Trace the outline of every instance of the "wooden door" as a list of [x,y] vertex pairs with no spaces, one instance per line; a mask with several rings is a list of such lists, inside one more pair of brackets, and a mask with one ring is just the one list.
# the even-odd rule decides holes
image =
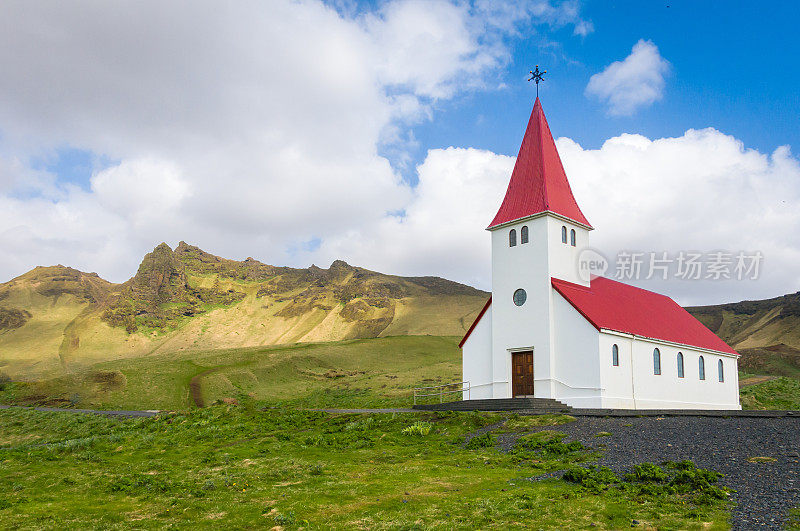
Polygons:
[[525,351],[521,352],[512,352],[512,390],[513,396],[534,395],[533,351]]

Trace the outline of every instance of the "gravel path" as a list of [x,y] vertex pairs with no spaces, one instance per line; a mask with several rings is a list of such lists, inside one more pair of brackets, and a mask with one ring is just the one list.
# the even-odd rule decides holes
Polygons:
[[[667,461],[691,460],[699,467],[715,470],[724,474],[721,484],[735,490],[732,517],[733,529],[781,529],[786,521],[788,511],[800,506],[800,418],[722,418],[678,417],[608,418],[580,417],[575,422],[555,427],[544,427],[540,429],[554,429],[567,434],[569,440],[577,440],[602,452],[599,464],[620,472],[642,462],[660,463]],[[508,449],[514,444],[516,437],[503,437],[497,442]],[[752,457],[774,458],[775,462],[749,462]],[[611,436],[596,437],[599,432],[611,432]]]
[[317,408],[315,409],[309,409],[309,411],[318,411],[339,414],[350,414],[373,413],[417,413],[420,411],[409,408],[363,408],[347,409],[325,408]]
[[66,408],[44,407],[10,406],[6,405],[0,405],[0,409],[9,409],[14,408],[29,409],[46,412],[62,412],[69,413],[94,414],[115,417],[152,417],[158,415],[160,412],[156,410],[149,410],[145,411],[139,410],[100,410],[80,409]]

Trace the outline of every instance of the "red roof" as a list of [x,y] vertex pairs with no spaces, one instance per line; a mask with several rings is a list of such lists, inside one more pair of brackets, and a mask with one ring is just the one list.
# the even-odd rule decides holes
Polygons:
[[580,313],[599,330],[603,329],[632,334],[637,336],[666,341],[732,354],[739,354],[669,297],[601,277],[593,278],[588,287],[553,278],[552,285]]
[[590,224],[581,211],[573,195],[540,102],[537,96],[505,197],[489,228],[544,212],[552,212],[591,228]]
[[[588,287],[553,278],[552,285],[562,296],[598,330],[609,330],[721,352],[738,355],[738,353],[669,297],[601,277],[595,277]],[[491,296],[459,344],[462,347],[490,306],[492,301]]]
[[482,318],[490,306],[492,301],[491,295],[485,304],[468,330],[459,344],[459,348],[461,348],[471,334]]

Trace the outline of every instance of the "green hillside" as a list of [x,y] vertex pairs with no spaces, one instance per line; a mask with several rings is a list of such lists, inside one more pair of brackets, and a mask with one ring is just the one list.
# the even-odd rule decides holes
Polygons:
[[165,409],[180,410],[221,401],[255,399],[275,405],[290,405],[310,407],[394,407],[411,405],[412,387],[454,382],[460,378],[461,360],[457,337],[411,336],[392,337],[312,344],[156,354],[145,357],[101,362],[84,371],[34,382],[17,382],[0,391],[0,403],[10,403],[107,409]]
[[39,267],[0,286],[0,373],[17,380],[48,379],[78,375],[102,361],[121,360],[175,353],[200,353],[212,350],[337,341],[350,339],[404,335],[463,335],[489,295],[474,288],[435,277],[401,277],[377,273],[336,260],[327,270],[314,266],[304,269],[271,266],[249,258],[241,262],[221,258],[182,242],[174,251],[164,243],[145,256],[134,277],[123,284],[112,284],[91,273],[85,273],[63,266]]
[[756,301],[749,301],[711,306],[690,307],[686,309],[743,355],[739,363],[740,369],[748,373],[765,374],[800,378],[800,292],[771,299]]

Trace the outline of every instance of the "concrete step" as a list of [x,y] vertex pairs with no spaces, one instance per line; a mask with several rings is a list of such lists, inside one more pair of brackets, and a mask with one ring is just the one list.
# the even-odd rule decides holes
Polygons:
[[533,411],[545,413],[555,413],[570,412],[572,408],[554,399],[540,398],[514,398],[512,399],[486,399],[466,400],[436,404],[419,404],[412,407],[415,409],[421,410],[442,411],[504,411],[525,410],[528,412]]

